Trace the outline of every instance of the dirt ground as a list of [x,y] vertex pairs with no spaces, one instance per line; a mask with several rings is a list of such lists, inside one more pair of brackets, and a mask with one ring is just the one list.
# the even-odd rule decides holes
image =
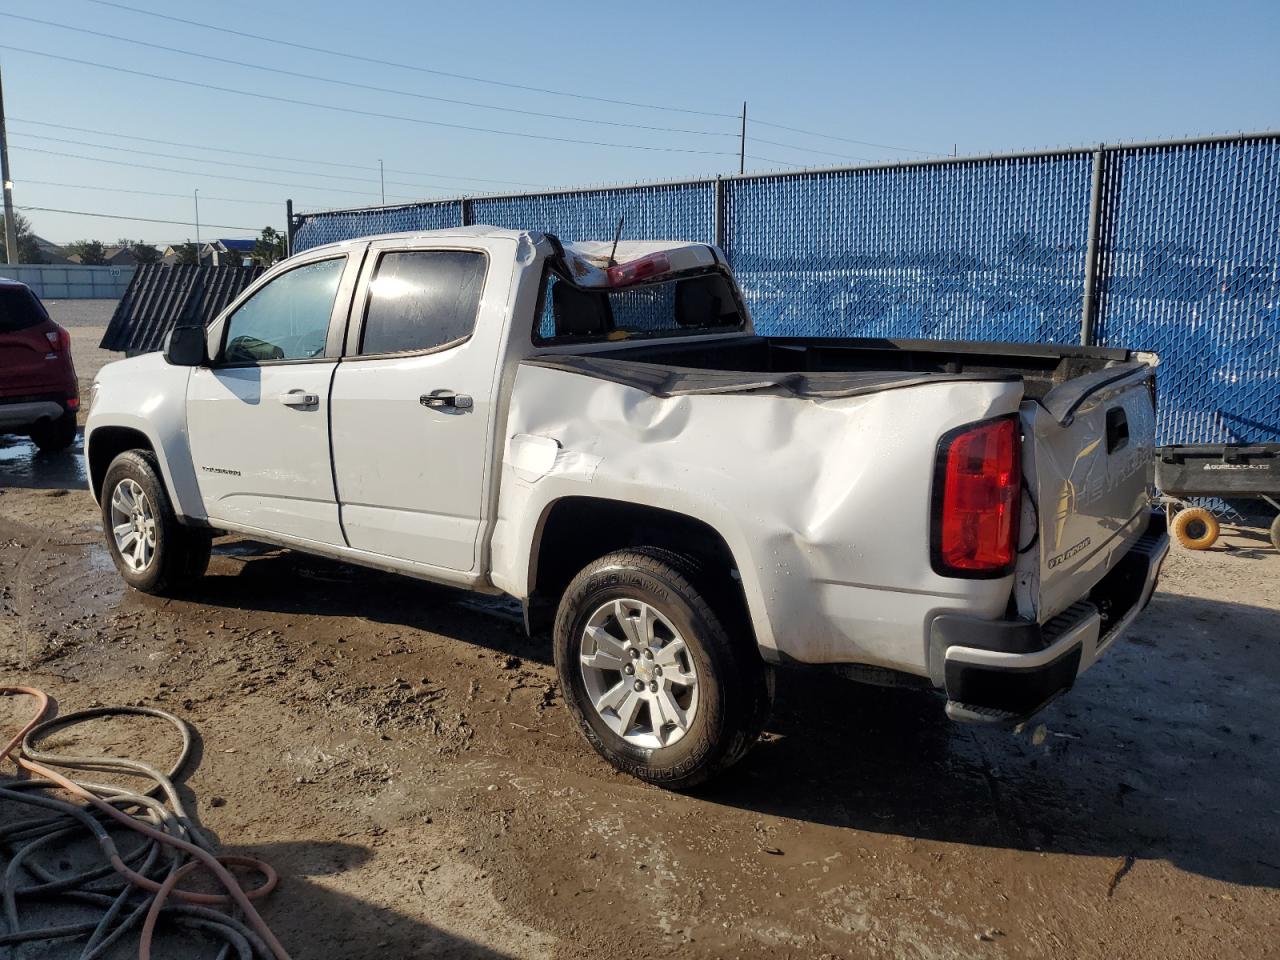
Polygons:
[[[0,683],[37,683],[70,710],[104,702],[157,704],[189,718],[201,735],[198,765],[187,781],[196,815],[226,848],[270,859],[284,878],[263,912],[295,957],[523,957],[1174,958],[1264,957],[1280,950],[1280,756],[1280,558],[1259,531],[1233,531],[1218,548],[1198,555],[1175,548],[1152,606],[1134,628],[1071,693],[1018,733],[951,725],[932,695],[857,685],[817,673],[780,674],[778,707],[761,744],[723,780],[691,796],[667,793],[616,774],[587,749],[562,706],[546,640],[528,641],[508,606],[229,538],[218,542],[209,575],[186,599],[165,601],[124,590],[105,553],[97,510],[84,491],[57,489],[80,474],[73,454],[9,470],[0,455]],[[108,729],[91,734],[161,762],[173,750],[157,728]],[[0,731],[18,726],[19,706],[0,700]]]

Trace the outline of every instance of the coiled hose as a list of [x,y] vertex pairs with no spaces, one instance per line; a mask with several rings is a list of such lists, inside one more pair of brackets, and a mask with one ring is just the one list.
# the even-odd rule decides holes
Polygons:
[[[221,939],[220,960],[234,954],[241,960],[289,960],[288,954],[252,904],[277,886],[277,874],[267,863],[250,857],[217,856],[201,833],[193,828],[173,783],[191,757],[193,738],[189,725],[171,713],[150,707],[101,707],[45,719],[51,700],[43,691],[28,687],[0,687],[0,696],[27,696],[36,700],[35,714],[0,750],[0,765],[7,759],[38,779],[0,779],[0,798],[37,809],[36,817],[0,825],[0,842],[12,852],[0,883],[0,899],[7,931],[0,934],[0,946],[87,937],[79,960],[95,960],[132,931],[138,929],[138,960],[149,960],[154,932],[161,917]],[[40,751],[37,745],[50,734],[96,719],[115,716],[142,716],[163,719],[178,729],[182,744],[179,756],[166,773],[140,761],[107,756],[67,756]],[[37,853],[86,831],[93,836],[107,863],[71,876],[56,876],[39,862]],[[20,902],[60,900],[102,908],[101,917],[55,927],[23,928]],[[119,773],[149,779],[152,787],[140,793],[114,785],[72,779],[56,770]],[[182,879],[202,868],[215,876],[225,893],[202,893],[177,887]],[[137,845],[121,854],[108,827],[118,824],[141,838]],[[260,885],[245,891],[227,866],[248,867],[263,876]],[[48,795],[58,787],[88,802],[86,807]]]

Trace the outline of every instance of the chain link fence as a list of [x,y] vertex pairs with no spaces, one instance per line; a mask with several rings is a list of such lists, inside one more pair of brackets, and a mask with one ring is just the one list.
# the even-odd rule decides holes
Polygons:
[[564,240],[611,238],[621,216],[627,239],[677,239],[720,244],[743,286],[758,331],[764,335],[902,337],[1101,344],[1149,349],[1160,353],[1160,442],[1280,442],[1280,133],[1236,137],[715,179],[687,182],[455,199],[381,208],[304,213],[290,219],[293,251],[363,235],[444,228],[475,223],[556,233]]

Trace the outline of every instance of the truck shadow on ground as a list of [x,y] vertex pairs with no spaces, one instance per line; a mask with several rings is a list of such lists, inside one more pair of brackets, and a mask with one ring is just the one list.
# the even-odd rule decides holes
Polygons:
[[[1141,624],[1064,698],[1017,731],[953,724],[944,717],[941,698],[931,693],[851,685],[837,677],[793,672],[780,676],[778,700],[768,735],[740,767],[701,793],[707,801],[844,828],[972,845],[1116,858],[1118,862],[1164,858],[1182,869],[1232,883],[1280,889],[1280,837],[1275,810],[1280,788],[1280,740],[1273,725],[1280,657],[1274,634],[1274,610],[1162,594]],[[1219,641],[1211,652],[1195,649],[1197,639],[1175,624],[1219,624],[1212,634]]]
[[[1280,788],[1280,742],[1271,713],[1280,696],[1280,645],[1275,644],[1275,610],[1161,593],[1139,623],[1069,694],[1018,731],[953,724],[944,717],[942,698],[928,692],[867,686],[816,671],[781,671],[777,704],[765,738],[739,767],[697,794],[701,800],[839,828],[981,846],[1116,858],[1165,859],[1190,872],[1245,885],[1280,889],[1280,831],[1274,811]],[[418,628],[534,661],[550,664],[550,643],[544,638],[529,641],[509,610],[446,588],[235,541],[221,551],[258,556],[231,576],[211,576],[196,587],[189,599],[217,606],[336,617],[364,617],[375,622]]]

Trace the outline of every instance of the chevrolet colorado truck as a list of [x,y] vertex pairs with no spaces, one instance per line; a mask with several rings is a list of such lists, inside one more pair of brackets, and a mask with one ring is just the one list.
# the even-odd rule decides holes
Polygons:
[[1155,357],[1124,350],[987,343],[762,337],[754,334],[747,303],[718,248],[681,242],[563,243],[553,234],[472,227],[359,239],[311,249],[271,268],[206,329],[176,328],[162,352],[107,365],[94,383],[86,434],[88,473],[112,558],[125,581],[141,591],[166,594],[205,572],[212,536],[225,531],[319,555],[521,601],[534,636],[550,630],[563,696],[588,742],[620,770],[672,788],[692,787],[738,760],[758,737],[770,708],[775,664],[828,666],[862,681],[935,687],[953,720],[1006,724],[1024,719],[1072,686],[1148,603],[1169,544],[1161,515],[1151,511]]

